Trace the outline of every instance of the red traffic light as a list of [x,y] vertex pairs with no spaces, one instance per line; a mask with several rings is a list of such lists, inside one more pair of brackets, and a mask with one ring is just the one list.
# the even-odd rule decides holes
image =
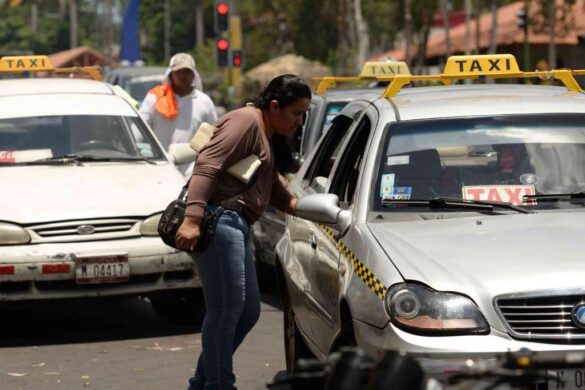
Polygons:
[[241,49],[233,49],[231,54],[232,60],[232,66],[236,68],[238,68],[242,67],[243,63],[243,53]]
[[229,11],[229,6],[227,3],[223,2],[219,3],[218,3],[216,7],[217,12],[221,15],[227,15]]
[[229,42],[227,39],[223,38],[219,38],[216,44],[218,49],[223,51],[228,49],[229,47]]
[[220,34],[229,30],[230,10],[231,2],[227,0],[221,1],[216,0],[214,3],[214,30],[216,34]]
[[216,56],[217,66],[221,68],[229,66],[229,40],[220,36],[216,41]]

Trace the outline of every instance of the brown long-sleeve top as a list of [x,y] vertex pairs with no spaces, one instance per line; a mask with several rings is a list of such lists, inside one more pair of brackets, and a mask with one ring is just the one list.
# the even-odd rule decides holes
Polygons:
[[250,224],[254,223],[261,215],[269,203],[278,209],[284,212],[292,197],[279,178],[275,167],[271,144],[265,134],[260,111],[253,107],[247,106],[227,113],[220,118],[215,125],[217,129],[209,142],[200,153],[194,168],[188,191],[186,216],[202,217],[207,203],[211,201],[219,202],[237,195],[244,190],[245,184],[228,173],[227,168],[253,153],[259,157],[261,164],[255,174],[256,180],[237,201],[244,206],[245,217]]

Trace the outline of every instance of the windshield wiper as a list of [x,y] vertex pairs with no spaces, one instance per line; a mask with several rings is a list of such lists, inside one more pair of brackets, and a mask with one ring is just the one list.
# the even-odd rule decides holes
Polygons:
[[152,164],[156,165],[156,163],[144,157],[96,157],[87,155],[68,154],[60,156],[47,158],[39,160],[34,161],[26,162],[27,165],[37,165],[52,164],[56,163],[59,164],[76,163],[80,166],[82,162],[105,162],[128,161],[143,161]]
[[142,161],[152,165],[156,165],[156,162],[152,161],[152,160],[145,157],[117,157],[113,158],[108,158],[108,161]]
[[38,160],[25,162],[26,165],[34,165],[57,164],[61,164],[76,163],[80,166],[82,162],[109,161],[109,158],[106,158],[89,156],[73,154],[66,154],[61,156],[51,157]]
[[391,205],[395,205],[402,204],[408,207],[415,207],[426,206],[432,209],[466,209],[478,211],[493,211],[494,208],[499,208],[511,210],[526,214],[530,214],[534,212],[522,207],[503,202],[487,201],[469,200],[454,198],[431,198],[433,199],[423,200],[410,199],[406,200],[388,199],[382,199],[382,206]]
[[574,201],[578,200],[581,202],[585,202],[585,191],[581,191],[579,192],[552,194],[526,195],[522,196],[524,201],[536,200],[544,202]]

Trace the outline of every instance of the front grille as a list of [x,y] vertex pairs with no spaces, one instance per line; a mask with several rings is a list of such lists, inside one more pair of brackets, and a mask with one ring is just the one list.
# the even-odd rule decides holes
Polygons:
[[87,220],[71,221],[33,226],[27,229],[31,237],[33,243],[84,241],[106,239],[110,239],[130,237],[139,235],[138,219],[105,219],[103,220]]
[[573,295],[516,297],[510,298],[502,297],[495,300],[496,307],[499,313],[512,337],[519,339],[542,340],[553,340],[571,342],[585,342],[585,329],[576,326],[572,318],[572,311],[576,304],[585,303],[585,294],[577,294]]

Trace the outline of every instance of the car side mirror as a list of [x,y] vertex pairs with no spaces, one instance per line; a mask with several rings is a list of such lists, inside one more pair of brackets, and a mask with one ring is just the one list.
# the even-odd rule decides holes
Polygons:
[[192,149],[188,143],[175,143],[169,145],[169,153],[170,157],[174,164],[178,165],[182,164],[189,163],[195,160],[197,156],[197,152]]
[[351,220],[351,211],[347,210],[342,210],[339,206],[339,199],[337,195],[333,194],[312,194],[301,197],[297,202],[295,209],[295,215],[301,218],[309,220],[318,223],[323,223],[344,234],[350,226]]

